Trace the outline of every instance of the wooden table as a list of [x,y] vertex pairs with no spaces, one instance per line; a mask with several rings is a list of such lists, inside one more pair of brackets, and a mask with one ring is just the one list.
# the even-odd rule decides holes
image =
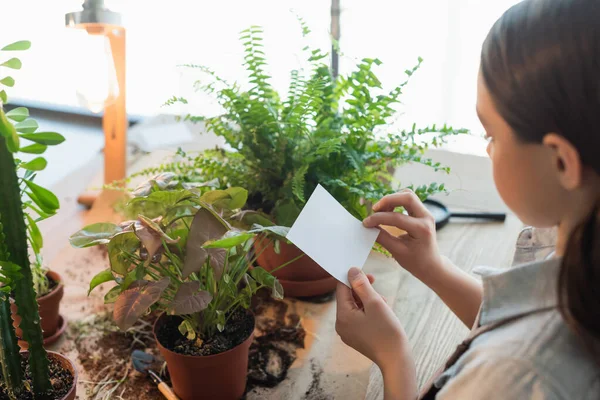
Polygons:
[[[334,330],[335,303],[313,304],[293,301],[293,306],[303,318],[303,323],[308,332],[306,346],[289,372],[288,379],[274,389],[257,393],[248,398],[303,399],[308,388],[313,382],[311,376],[316,368],[322,370],[320,385],[325,398],[360,399],[383,399],[381,374],[371,362],[343,344]],[[467,333],[467,329],[461,323],[429,289],[399,267],[396,262],[373,252],[364,269],[376,276],[375,288],[387,298],[405,328],[410,340],[417,365],[419,384],[423,384]],[[102,167],[102,160],[100,156],[84,168],[75,172],[52,188],[62,201],[61,213],[40,225],[45,238],[45,258],[52,268],[62,274],[66,284],[66,294],[61,307],[70,322],[95,312],[102,307],[102,291],[87,298],[87,284],[92,276],[105,267],[106,261],[95,249],[79,250],[69,248],[68,237],[85,224],[97,221],[107,210],[86,211],[76,203],[76,196],[97,179]],[[441,251],[467,272],[477,265],[507,267],[511,265],[517,235],[523,225],[510,214],[505,223],[486,223],[471,221],[452,222],[439,232],[438,239]],[[149,157],[132,157],[130,172],[163,159],[165,154],[160,153]],[[80,388],[80,399],[86,399],[84,388]]]

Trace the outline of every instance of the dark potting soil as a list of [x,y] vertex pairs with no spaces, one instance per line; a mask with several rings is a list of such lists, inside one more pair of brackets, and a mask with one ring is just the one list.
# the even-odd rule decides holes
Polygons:
[[206,356],[215,355],[229,350],[237,346],[246,340],[252,332],[254,327],[254,322],[252,316],[248,313],[242,310],[237,310],[229,319],[223,332],[218,332],[212,337],[203,341],[199,347],[195,341],[190,341],[179,332],[178,327],[183,319],[177,316],[168,316],[164,317],[164,323],[158,327],[156,334],[159,341],[166,348],[180,354],[196,356]]
[[288,370],[295,360],[298,348],[304,348],[304,342],[306,333],[300,322],[300,317],[295,314],[288,314],[288,303],[272,299],[268,293],[262,291],[253,300],[252,308],[256,318],[255,337],[249,352],[249,367],[247,385],[247,393],[256,387],[274,387],[286,378]]
[[49,284],[48,288],[48,292],[43,295],[46,295],[50,293],[58,287],[58,282],[53,279],[47,276]]
[[[62,367],[60,363],[54,359],[50,359],[49,365],[51,382],[53,389],[49,397],[51,399],[62,399],[68,392],[73,385],[74,378],[70,371]],[[24,357],[20,365],[25,373],[25,379],[26,381],[25,388],[31,388],[31,373],[27,361]],[[6,392],[6,388],[4,385],[4,380],[0,378],[0,400],[10,400],[10,399]],[[34,400],[33,393],[26,389],[18,398],[20,400]]]
[[322,388],[322,381],[323,369],[314,358],[311,362],[311,368],[312,380],[308,390],[305,393],[303,400],[331,400],[334,398],[329,394]]

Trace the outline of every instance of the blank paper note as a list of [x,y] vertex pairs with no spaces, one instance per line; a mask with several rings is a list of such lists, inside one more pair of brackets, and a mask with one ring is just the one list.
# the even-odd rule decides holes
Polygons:
[[300,249],[334,277],[343,283],[349,286],[347,274],[351,267],[362,268],[379,234],[379,230],[375,228],[365,228],[360,220],[355,218],[326,191],[322,186],[318,185],[303,209],[287,235],[287,239]]

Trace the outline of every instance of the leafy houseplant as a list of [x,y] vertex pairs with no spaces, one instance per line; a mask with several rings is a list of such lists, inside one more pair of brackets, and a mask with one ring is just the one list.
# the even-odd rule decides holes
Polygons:
[[[254,240],[270,240],[269,235],[285,236],[287,228],[257,225],[252,222],[270,223],[256,213],[238,212],[246,202],[247,190],[234,186],[225,190],[211,190],[209,185],[191,187],[174,179],[173,174],[161,174],[139,188],[124,209],[126,214],[138,216],[133,220],[124,222],[119,225],[103,223],[91,225],[71,236],[71,244],[77,248],[103,244],[107,245],[110,267],[93,278],[90,284],[90,291],[101,283],[114,281],[118,284],[105,295],[105,302],[114,304],[114,320],[121,329],[127,330],[143,315],[154,310],[164,313],[157,322],[155,332],[160,349],[167,361],[175,392],[182,398],[194,398],[201,392],[209,398],[224,398],[233,389],[231,397],[242,396],[245,385],[248,351],[254,325],[252,317],[244,311],[249,307],[252,296],[262,288],[269,288],[275,298],[283,298],[282,288],[276,278],[262,268],[250,268],[257,255],[252,252]],[[223,385],[222,378],[229,375],[215,366],[204,374],[198,373],[198,365],[189,370],[181,369],[181,354],[197,356],[196,363],[206,363],[206,355],[226,356],[232,350],[242,346],[239,360],[221,366],[240,374],[228,385]],[[250,230],[241,229],[250,226]]]
[[[242,185],[249,190],[249,208],[266,212],[278,225],[291,226],[316,187],[319,183],[358,219],[364,219],[369,212],[369,204],[394,191],[391,185],[391,169],[408,162],[421,163],[441,171],[449,170],[423,155],[429,145],[438,146],[447,136],[466,132],[465,130],[434,126],[390,132],[389,123],[399,114],[397,109],[406,81],[386,93],[375,73],[379,60],[364,58],[350,74],[333,77],[326,62],[328,55],[320,50],[307,47],[303,49],[308,67],[291,71],[291,81],[287,95],[279,95],[271,85],[262,43],[263,31],[258,27],[252,27],[242,32],[241,37],[245,51],[244,64],[249,76],[249,89],[227,81],[207,67],[194,65],[206,78],[196,82],[196,88],[216,97],[224,110],[224,114],[214,117],[187,115],[186,120],[204,122],[208,130],[223,138],[231,151],[221,149],[209,150],[195,157],[184,156],[183,160],[156,168],[151,171],[171,171],[177,173],[180,179],[205,181],[219,178],[222,188]],[[445,190],[444,185],[433,183],[414,188],[421,198]],[[429,143],[417,140],[422,134],[434,134]],[[174,97],[166,104],[187,103],[187,99]],[[303,35],[311,32],[301,20]],[[405,73],[410,77],[422,62],[419,58],[419,65]]]
[[[38,124],[28,117],[28,111],[21,107],[5,113],[2,105],[7,101],[6,91],[0,90],[0,310],[0,355],[1,377],[0,394],[11,399],[45,399],[64,398],[71,399],[75,398],[74,368],[70,361],[55,353],[47,353],[43,345],[43,336],[36,298],[36,288],[46,286],[37,265],[30,266],[29,243],[36,260],[40,260],[39,254],[42,246],[42,238],[36,222],[55,213],[59,206],[57,198],[49,191],[34,183],[35,172],[45,168],[46,162],[41,156],[27,163],[14,158],[18,152],[42,154],[48,146],[62,142],[64,138],[57,133],[37,132]],[[18,309],[23,340],[28,344],[29,350],[26,358],[20,355],[11,313],[11,294]],[[59,388],[51,382],[51,373],[59,373],[60,369],[69,371],[72,380]],[[16,51],[29,49],[30,43],[23,40],[4,47],[0,51]],[[21,67],[20,59],[12,58],[4,62],[0,66],[16,69]],[[9,87],[14,86],[14,79],[8,76],[0,79],[0,84]],[[22,139],[33,143],[21,148]],[[21,199],[25,195],[29,198],[24,203]],[[37,217],[30,213],[23,210],[30,210],[36,213]],[[26,362],[29,368],[24,368]]]

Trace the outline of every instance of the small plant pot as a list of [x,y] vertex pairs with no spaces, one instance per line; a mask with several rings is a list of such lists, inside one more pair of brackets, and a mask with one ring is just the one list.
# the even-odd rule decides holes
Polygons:
[[[64,286],[61,278],[59,274],[53,271],[49,271],[46,276],[58,284],[51,292],[37,299],[41,321],[45,345],[51,344],[57,340],[66,328],[66,319],[59,314],[60,302],[64,295]],[[22,331],[19,327],[21,320],[16,306],[13,302],[11,306],[13,325],[16,330],[16,334],[18,338],[22,338]],[[27,348],[27,343],[19,340],[20,347],[24,350]]]
[[218,354],[207,356],[193,356],[176,353],[164,347],[158,339],[157,332],[163,324],[168,323],[166,314],[162,314],[154,324],[154,335],[160,352],[166,362],[173,389],[177,396],[182,400],[206,399],[217,400],[236,400],[242,398],[245,391],[248,369],[249,349],[254,337],[253,331],[246,340],[232,349]]
[[[276,271],[274,274],[280,281],[284,289],[284,295],[287,297],[310,297],[323,295],[334,291],[337,285],[336,279],[323,269],[305,253],[304,256],[284,267]],[[257,264],[269,272],[299,256],[304,253],[294,245],[280,241],[280,249],[279,254],[275,252],[273,241],[268,241],[257,240],[255,243],[255,250],[258,255]]]
[[[56,352],[48,351],[48,358],[57,361],[60,366],[66,370],[70,372],[73,377],[73,381],[72,385],[68,391],[60,400],[75,400],[77,396],[76,397],[76,392],[78,377],[77,371],[74,364],[71,360],[64,356]],[[21,354],[28,356],[28,352],[24,350]],[[50,376],[52,381],[53,376]]]

